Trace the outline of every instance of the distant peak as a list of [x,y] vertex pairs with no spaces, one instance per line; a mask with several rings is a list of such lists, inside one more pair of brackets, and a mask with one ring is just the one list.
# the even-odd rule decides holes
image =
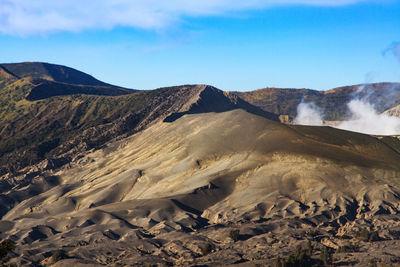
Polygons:
[[178,112],[176,112],[164,119],[164,122],[173,122],[181,117],[186,114],[191,114],[215,112],[218,113],[232,110],[237,109],[243,109],[250,113],[254,114],[273,120],[278,121],[278,117],[274,114],[265,111],[259,108],[254,106],[239,98],[235,95],[228,93],[209,85],[198,85],[190,87],[192,91],[186,102],[182,104],[182,105]]
[[110,85],[105,83],[98,80],[90,75],[72,68],[60,65],[53,64],[40,62],[23,62],[21,63],[14,63],[0,64],[0,65],[5,71],[21,78],[29,77],[49,80],[59,82],[71,84],[82,85],[101,86],[105,86]]

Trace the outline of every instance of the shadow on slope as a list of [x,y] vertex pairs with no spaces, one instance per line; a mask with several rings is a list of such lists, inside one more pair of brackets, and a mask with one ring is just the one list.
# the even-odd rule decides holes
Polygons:
[[188,110],[174,113],[164,119],[164,122],[172,122],[178,119],[184,115],[189,114],[203,113],[214,112],[218,113],[232,110],[237,109],[243,109],[250,113],[269,119],[276,121],[280,121],[279,120],[278,116],[274,114],[263,110],[246,102],[237,96],[235,95],[224,92],[214,87],[210,86],[205,86],[204,90],[202,90],[196,102],[192,103]]
[[78,85],[62,83],[42,80],[39,85],[33,87],[25,99],[32,101],[44,99],[49,98],[55,96],[72,95],[79,94],[91,95],[110,96],[116,96],[130,94],[136,92],[133,90],[120,88],[112,86],[98,86]]

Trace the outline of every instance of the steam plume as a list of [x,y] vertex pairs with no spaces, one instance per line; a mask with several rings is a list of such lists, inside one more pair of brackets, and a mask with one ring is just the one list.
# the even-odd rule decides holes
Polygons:
[[378,114],[372,104],[363,100],[355,99],[350,101],[347,105],[351,113],[351,119],[343,122],[338,125],[337,128],[352,131],[370,134],[379,135],[393,135],[400,134],[400,118],[394,117],[384,114]]
[[302,102],[298,105],[297,110],[297,115],[295,119],[294,118],[294,123],[297,124],[304,125],[319,126],[323,125],[322,114],[321,110],[312,102],[308,103]]
[[[373,105],[365,99],[352,99],[347,105],[350,112],[350,119],[344,121],[334,127],[346,130],[368,134],[379,135],[400,135],[400,118],[391,116],[386,114],[379,114]],[[297,106],[297,115],[294,120],[294,124],[319,126],[326,125],[322,119],[322,113],[319,107],[312,103],[302,103]]]

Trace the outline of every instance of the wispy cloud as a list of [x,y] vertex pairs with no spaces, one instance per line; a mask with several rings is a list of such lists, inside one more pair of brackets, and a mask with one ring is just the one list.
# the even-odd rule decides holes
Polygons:
[[170,0],[166,1],[162,0],[0,0],[0,30],[3,34],[24,35],[47,34],[62,31],[80,31],[90,29],[111,29],[118,26],[122,26],[146,29],[161,29],[180,22],[184,17],[214,16],[236,11],[241,11],[268,8],[276,6],[293,5],[334,6],[340,6],[371,1],[369,0],[245,0]]
[[385,49],[382,53],[384,56],[388,53],[392,53],[400,62],[400,42],[393,42],[390,46]]

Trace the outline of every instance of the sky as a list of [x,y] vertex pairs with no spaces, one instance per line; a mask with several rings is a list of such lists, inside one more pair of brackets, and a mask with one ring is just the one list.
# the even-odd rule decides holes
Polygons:
[[326,90],[340,86],[374,82],[400,82],[400,0],[194,0],[9,0],[0,0],[0,62],[6,63],[13,62],[38,61],[65,65],[88,73],[103,81],[128,88],[147,89],[186,84],[208,84],[227,91],[247,91],[266,87],[303,88]]

